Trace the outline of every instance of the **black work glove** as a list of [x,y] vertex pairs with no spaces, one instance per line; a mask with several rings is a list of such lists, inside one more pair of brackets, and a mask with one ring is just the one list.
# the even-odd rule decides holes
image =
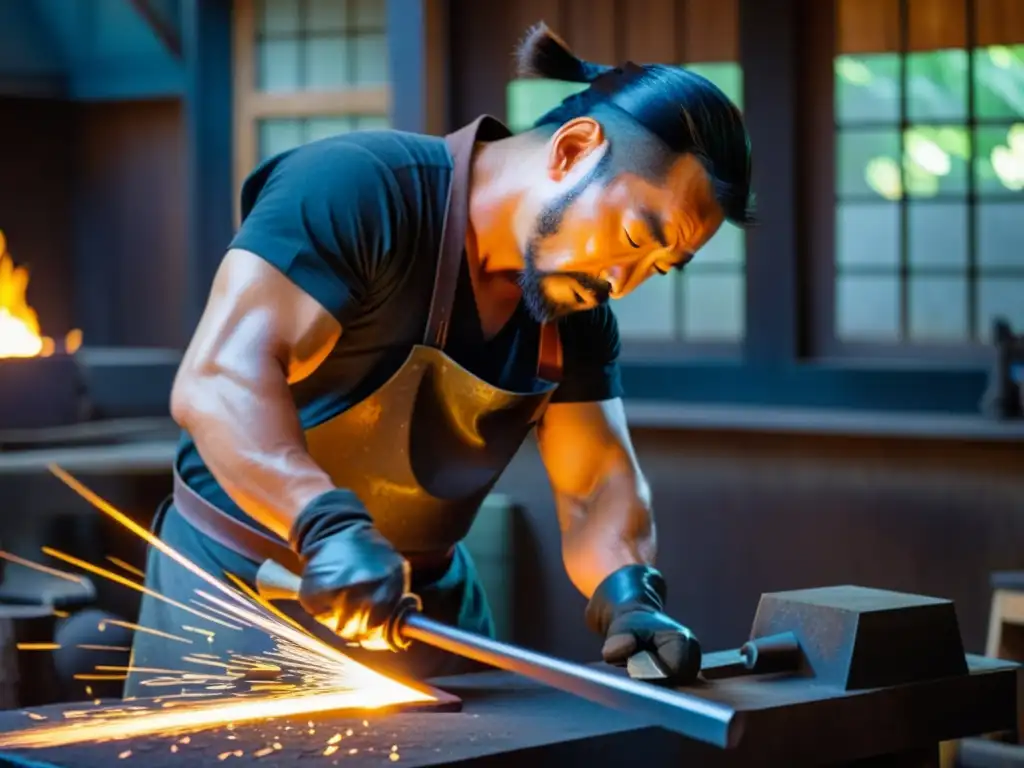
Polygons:
[[289,544],[305,563],[298,602],[315,618],[333,628],[344,639],[357,641],[386,623],[409,587],[409,567],[407,562],[373,526],[370,515],[354,493],[342,489],[329,491],[318,497],[301,512],[290,533]]
[[648,651],[658,659],[668,676],[667,683],[682,685],[692,683],[698,675],[701,665],[701,650],[697,638],[685,627],[668,617],[663,611],[666,589],[664,578],[655,568],[642,565],[630,565],[613,572],[597,587],[586,609],[586,620],[589,627],[605,638],[601,654],[607,663],[624,667],[632,655],[641,651]]

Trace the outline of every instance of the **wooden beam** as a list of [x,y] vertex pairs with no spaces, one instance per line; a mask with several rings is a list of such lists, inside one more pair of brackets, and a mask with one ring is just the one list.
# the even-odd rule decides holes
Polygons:
[[283,93],[253,91],[247,98],[247,116],[255,120],[279,117],[292,118],[356,115],[387,115],[391,106],[391,96],[389,88],[365,88],[343,91],[307,91]]
[[392,127],[406,131],[439,135],[448,132],[448,4],[442,0],[387,0],[387,26],[390,79],[393,96],[390,101],[390,118]]
[[232,0],[183,0],[183,45],[186,74],[184,106],[187,147],[187,294],[185,316],[187,336],[190,337],[205,305],[214,274],[233,235],[233,144],[232,54]]
[[154,8],[150,0],[129,0],[130,4],[145,22],[149,25],[156,36],[172,55],[179,60],[183,58],[183,52],[181,34],[161,13]]
[[744,79],[744,112],[754,149],[753,184],[757,195],[759,225],[747,235],[747,277],[745,359],[752,365],[785,365],[797,362],[800,323],[798,286],[800,225],[798,176],[802,151],[798,129],[798,91],[801,49],[798,21],[803,9],[800,0],[776,0],[770,4],[760,0],[739,0],[739,40]]
[[253,0],[234,0],[232,41],[234,114],[233,119],[234,130],[233,175],[233,211],[235,227],[240,224],[240,193],[244,181],[258,161],[259,154],[258,127],[252,115],[251,99],[255,91],[257,79],[256,66],[256,29],[255,12]]

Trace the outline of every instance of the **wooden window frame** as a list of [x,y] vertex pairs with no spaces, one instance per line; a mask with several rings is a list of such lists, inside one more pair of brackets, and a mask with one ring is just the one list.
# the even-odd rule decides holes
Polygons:
[[[808,199],[808,241],[810,245],[809,277],[813,290],[813,315],[809,329],[808,356],[827,361],[889,361],[903,365],[921,364],[971,368],[988,365],[994,357],[990,345],[974,340],[931,342],[903,339],[891,341],[846,340],[839,338],[835,323],[837,265],[836,261],[835,222],[839,199],[836,189],[836,135],[841,128],[835,120],[834,103],[834,61],[838,53],[836,38],[838,0],[808,4],[804,33],[808,40],[816,42],[808,46],[803,86],[810,125],[806,177],[816,193]],[[901,237],[899,261],[901,330],[906,326],[908,280],[906,217],[901,213]],[[904,57],[915,50],[909,44],[908,0],[900,0],[896,54]],[[965,46],[968,50],[976,44],[977,30],[973,19],[975,0],[962,0],[966,17]],[[969,223],[967,279],[974,282],[978,276],[973,227]],[[972,166],[963,200],[970,210],[978,204]],[[901,103],[901,120],[892,125],[899,132],[915,122],[905,120],[906,106]],[[973,129],[975,119],[973,102],[963,123]],[[898,203],[904,212],[910,204],[905,196]],[[901,86],[901,102],[906,100],[905,81]],[[968,98],[972,99],[973,83],[968,83]],[[975,317],[968,317],[969,328],[973,329]],[[973,77],[973,67],[969,67],[967,77]],[[949,120],[949,124],[961,124],[959,120]],[[967,311],[974,314],[972,302]]]
[[630,398],[739,405],[792,406],[859,410],[976,413],[986,382],[992,352],[982,349],[965,357],[962,346],[955,357],[908,356],[906,348],[848,349],[849,355],[834,355],[826,340],[833,327],[832,297],[835,201],[833,75],[835,9],[831,0],[740,0],[740,61],[744,75],[744,111],[754,147],[754,178],[759,224],[748,233],[746,267],[747,323],[741,360],[651,358],[642,362],[624,360],[623,377]]
[[234,179],[236,224],[239,216],[237,199],[245,179],[259,161],[259,122],[268,119],[297,119],[326,116],[378,116],[389,117],[392,109],[392,90],[390,86],[336,90],[301,91],[292,93],[267,92],[259,90],[256,59],[257,51],[257,0],[234,0],[232,35],[234,129]]

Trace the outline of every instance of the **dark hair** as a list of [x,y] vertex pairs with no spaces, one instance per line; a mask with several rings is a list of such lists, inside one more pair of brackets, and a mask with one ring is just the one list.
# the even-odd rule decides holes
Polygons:
[[699,160],[707,172],[727,220],[742,225],[753,223],[753,197],[750,186],[751,166],[751,145],[741,112],[718,87],[705,78],[684,68],[658,64],[639,65],[629,62],[619,68],[587,62],[576,57],[562,40],[541,23],[530,30],[517,50],[518,74],[571,82],[590,83],[590,87],[567,98],[535,122],[534,129],[555,128],[576,117],[593,116],[604,124],[613,146],[615,137],[640,128],[674,154],[691,154]]

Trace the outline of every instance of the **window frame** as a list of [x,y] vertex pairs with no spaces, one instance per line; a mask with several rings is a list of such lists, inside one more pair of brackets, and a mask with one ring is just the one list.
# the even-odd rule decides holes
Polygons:
[[994,353],[986,347],[916,350],[899,345],[847,345],[841,350],[832,342],[834,281],[834,145],[833,76],[835,3],[816,0],[740,0],[740,62],[743,72],[745,114],[755,150],[754,177],[759,223],[747,233],[746,270],[747,309],[742,358],[735,360],[651,358],[645,360],[623,359],[623,380],[629,399],[760,406],[828,408],[873,411],[977,413]]
[[392,89],[390,84],[378,87],[292,92],[266,92],[259,89],[256,63],[258,28],[256,15],[258,0],[233,0],[232,18],[233,103],[234,121],[234,204],[236,225],[239,217],[238,204],[242,183],[259,161],[259,125],[262,120],[357,116],[390,117],[392,102]]
[[[840,127],[834,112],[835,89],[834,62],[837,55],[836,34],[838,0],[812,4],[805,18],[805,34],[821,43],[811,48],[805,65],[807,97],[804,102],[813,114],[815,130],[809,133],[809,177],[816,191],[808,211],[808,234],[811,245],[812,279],[815,294],[815,312],[810,330],[811,352],[816,359],[835,361],[893,361],[903,366],[918,364],[928,367],[964,369],[990,366],[995,357],[991,346],[973,340],[924,342],[905,339],[891,342],[841,339],[836,330],[836,213],[840,196],[836,190],[836,140]],[[909,44],[909,0],[899,0],[898,56],[904,57],[913,52]],[[908,284],[905,279],[909,267],[905,243],[901,243],[899,258],[901,326],[905,321]],[[965,50],[976,47],[975,0],[962,0],[966,17]],[[975,243],[968,243],[967,280],[973,281],[979,278]],[[975,168],[970,167],[965,202],[970,209],[978,204],[974,178]],[[917,122],[905,120],[905,108],[901,106],[901,121],[893,123],[892,128],[900,132]],[[975,125],[974,104],[969,104],[965,124],[971,130]],[[913,197],[897,202],[904,210],[913,205]],[[972,99],[974,83],[968,83],[968,99]],[[974,238],[974,227],[968,223],[968,238]],[[968,326],[973,327],[975,319],[968,316]],[[973,67],[969,67],[967,77],[973,78]],[[901,216],[901,226],[906,226],[905,217]],[[907,98],[901,91],[901,102]]]

